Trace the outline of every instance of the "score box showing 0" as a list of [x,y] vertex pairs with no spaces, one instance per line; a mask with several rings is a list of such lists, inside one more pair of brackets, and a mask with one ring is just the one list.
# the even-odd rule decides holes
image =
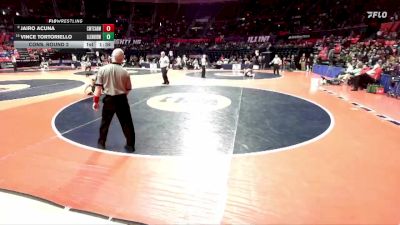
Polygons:
[[102,24],[103,30],[101,31],[106,32],[114,32],[115,28],[115,25],[113,24]]
[[114,33],[112,32],[103,32],[102,35],[102,40],[105,41],[114,41]]

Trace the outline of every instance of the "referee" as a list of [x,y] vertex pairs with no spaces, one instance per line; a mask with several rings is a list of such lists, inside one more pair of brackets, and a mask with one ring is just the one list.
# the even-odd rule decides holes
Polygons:
[[129,152],[135,151],[135,133],[128,101],[127,96],[132,87],[130,77],[125,69],[121,65],[124,59],[124,53],[122,49],[118,48],[112,52],[112,64],[105,65],[99,69],[95,84],[96,86],[94,94],[93,110],[98,110],[100,97],[102,89],[105,95],[103,99],[102,119],[100,129],[100,135],[98,141],[98,147],[105,150],[105,146],[108,130],[115,112],[117,116],[126,139],[125,149]]
[[14,72],[17,72],[17,59],[15,55],[16,54],[12,54],[11,57],[12,65],[13,63]]
[[275,54],[275,58],[270,62],[270,65],[273,64],[273,70],[274,72],[272,73],[279,75],[280,66],[282,65],[282,61],[277,54],[276,56]]
[[165,52],[163,51],[161,52],[160,63],[160,67],[162,72],[162,76],[164,81],[165,82],[161,84],[165,84],[168,85],[169,83],[168,77],[167,75],[168,69],[170,62],[169,57],[165,55]]
[[207,62],[205,53],[202,57],[201,61],[202,73],[201,77],[204,78],[205,78],[206,70]]

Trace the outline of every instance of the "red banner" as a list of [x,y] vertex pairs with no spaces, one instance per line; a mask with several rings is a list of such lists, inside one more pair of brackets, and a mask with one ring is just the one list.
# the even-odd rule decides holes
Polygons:
[[400,30],[400,21],[394,21],[396,22],[392,22],[382,23],[380,29],[380,30],[384,32],[396,32]]

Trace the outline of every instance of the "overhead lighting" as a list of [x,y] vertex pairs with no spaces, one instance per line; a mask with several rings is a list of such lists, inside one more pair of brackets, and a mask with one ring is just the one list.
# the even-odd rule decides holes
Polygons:
[[2,14],[5,15],[6,15],[6,13],[3,9],[2,11]]
[[19,16],[20,15],[19,12],[16,12],[16,16]]

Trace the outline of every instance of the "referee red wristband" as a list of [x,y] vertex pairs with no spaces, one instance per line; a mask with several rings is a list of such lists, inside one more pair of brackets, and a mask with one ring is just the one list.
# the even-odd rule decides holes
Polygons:
[[99,103],[99,98],[101,97],[97,96],[94,96],[93,98],[93,102],[97,104]]

